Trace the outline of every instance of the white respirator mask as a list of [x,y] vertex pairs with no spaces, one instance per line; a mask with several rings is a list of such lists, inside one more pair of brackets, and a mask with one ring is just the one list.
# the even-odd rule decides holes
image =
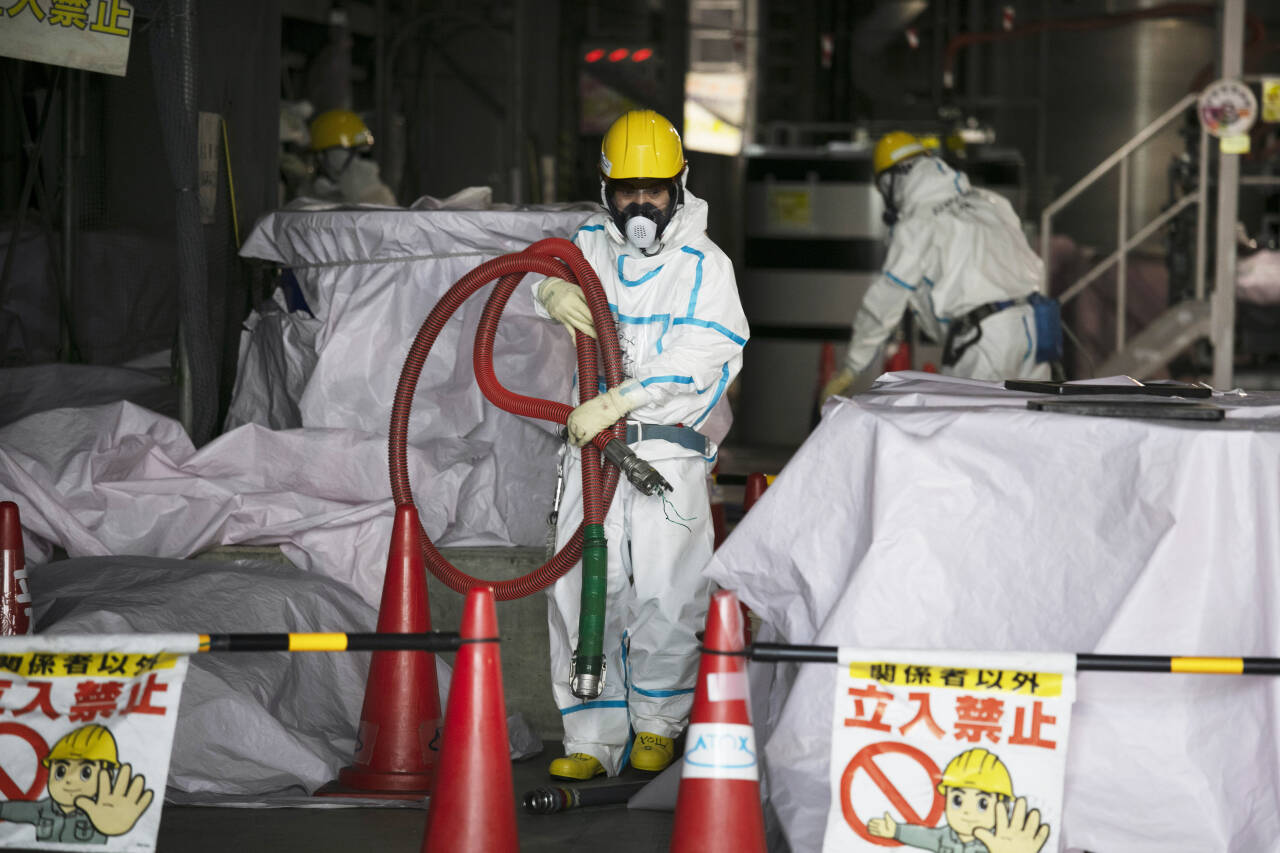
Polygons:
[[[629,243],[643,251],[648,249],[657,241],[659,234],[659,223],[645,214],[650,211],[643,211],[627,218],[625,225],[625,235]],[[652,205],[644,205],[644,208],[652,209]]]

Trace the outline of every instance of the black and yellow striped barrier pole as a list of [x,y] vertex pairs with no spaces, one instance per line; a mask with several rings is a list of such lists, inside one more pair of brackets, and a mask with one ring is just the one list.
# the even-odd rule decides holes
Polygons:
[[[1231,657],[1131,655],[1079,653],[1075,655],[1077,672],[1097,671],[1240,675],[1280,675],[1280,657]],[[763,662],[822,663],[838,663],[840,647],[832,646],[755,643],[743,653],[751,660]]]
[[455,652],[465,643],[484,642],[497,642],[498,638],[463,639],[457,632],[397,633],[365,633],[325,632],[321,633],[232,633],[199,635],[199,652],[267,652],[271,651],[304,652],[393,651]]

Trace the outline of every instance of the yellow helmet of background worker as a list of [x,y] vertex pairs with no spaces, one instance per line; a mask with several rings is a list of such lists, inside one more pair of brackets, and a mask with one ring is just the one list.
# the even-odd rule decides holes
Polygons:
[[893,131],[882,137],[876,145],[873,154],[873,168],[876,176],[893,167],[913,157],[926,153],[927,149],[915,135],[902,131]]
[[70,732],[55,743],[48,754],[42,761],[43,766],[47,768],[55,761],[64,760],[96,761],[112,766],[119,765],[116,742],[110,731],[102,725],[90,724]]
[[633,110],[622,115],[610,126],[603,139],[601,148],[600,171],[606,179],[673,178],[682,172],[686,165],[679,133],[670,121],[653,110]]
[[1011,798],[1013,797],[1011,777],[1004,763],[996,756],[983,748],[973,748],[954,757],[948,764],[942,775],[938,788],[939,793],[944,793],[944,788],[970,788]]
[[362,119],[355,113],[349,110],[337,109],[324,112],[317,116],[310,125],[310,146],[312,150],[319,151],[335,147],[339,147],[347,149],[373,145],[373,135]]

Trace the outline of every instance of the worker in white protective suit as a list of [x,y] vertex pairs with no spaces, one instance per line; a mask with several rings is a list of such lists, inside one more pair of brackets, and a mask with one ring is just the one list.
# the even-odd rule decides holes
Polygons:
[[[705,234],[708,206],[685,188],[686,166],[679,134],[668,120],[648,109],[626,113],[609,128],[602,143],[600,170],[605,211],[591,216],[572,238],[600,278],[618,327],[625,381],[576,408],[567,421],[569,444],[562,459],[563,495],[558,516],[557,548],[570,539],[582,518],[580,447],[625,415],[628,444],[672,485],[672,492],[648,496],[621,481],[603,524],[609,547],[604,641],[605,665],[602,695],[584,703],[570,691],[571,659],[576,648],[581,586],[581,562],[548,590],[551,666],[554,696],[563,716],[565,756],[550,763],[550,775],[558,779],[583,780],[605,773],[616,776],[627,761],[641,771],[660,771],[674,760],[674,741],[686,726],[692,704],[698,659],[696,633],[703,627],[711,585],[699,572],[713,554],[713,531],[708,491],[709,467],[717,451],[711,417],[740,368],[748,330],[729,259]],[[593,320],[580,287],[555,277],[534,284],[539,313],[594,337]]]
[[316,173],[311,185],[303,194],[315,198],[352,204],[397,205],[394,193],[381,179],[378,164],[372,159],[373,135],[363,120],[351,110],[335,109],[320,113],[310,125],[310,143],[316,162]]
[[879,278],[869,287],[853,323],[853,332],[843,367],[823,390],[823,398],[848,392],[858,375],[872,363],[880,347],[897,326],[909,306],[925,333],[944,344],[942,373],[985,380],[1050,379],[1052,363],[1061,359],[1061,333],[1057,302],[1039,295],[1043,261],[1029,247],[1019,220],[1008,201],[995,193],[970,186],[967,178],[936,157],[911,134],[894,131],[880,140],[873,153],[873,168],[891,229],[888,253]]

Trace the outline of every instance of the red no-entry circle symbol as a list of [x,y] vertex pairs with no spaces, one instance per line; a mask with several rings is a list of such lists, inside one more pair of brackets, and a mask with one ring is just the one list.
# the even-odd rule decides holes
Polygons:
[[846,822],[860,837],[874,844],[885,846],[897,846],[901,843],[894,840],[872,836],[867,830],[866,823],[855,812],[851,798],[851,787],[856,773],[861,769],[889,800],[906,822],[924,826],[932,827],[942,815],[945,805],[943,797],[932,787],[933,796],[928,814],[922,818],[875,762],[876,756],[891,753],[906,755],[918,762],[931,780],[940,779],[940,771],[929,755],[917,748],[904,743],[882,742],[867,746],[854,755],[844,770],[841,781],[841,807]]
[[39,733],[27,726],[14,722],[2,722],[0,726],[0,736],[13,735],[26,741],[32,748],[35,754],[36,770],[35,777],[30,788],[25,791],[16,783],[3,766],[0,766],[0,792],[6,800],[33,800],[45,788],[48,777],[48,769],[42,765],[42,758],[49,753],[49,747]]

